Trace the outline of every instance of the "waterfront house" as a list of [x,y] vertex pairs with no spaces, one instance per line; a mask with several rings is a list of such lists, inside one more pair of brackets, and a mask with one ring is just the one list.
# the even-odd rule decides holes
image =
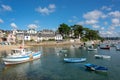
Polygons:
[[58,41],[62,41],[63,40],[63,36],[60,34],[56,34],[55,36],[55,40]]
[[45,30],[40,31],[38,34],[38,39],[39,41],[48,40],[55,40],[55,32],[54,31],[45,29]]
[[10,43],[16,43],[16,39],[15,34],[14,36],[11,32],[10,34],[8,34],[7,38],[7,42]]

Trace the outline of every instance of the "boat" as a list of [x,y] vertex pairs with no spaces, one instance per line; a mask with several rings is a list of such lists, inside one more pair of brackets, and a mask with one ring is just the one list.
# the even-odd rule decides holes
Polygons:
[[86,58],[64,58],[64,61],[70,63],[75,63],[82,62],[86,61]]
[[96,59],[97,58],[107,58],[107,59],[111,58],[111,56],[105,55],[94,55]]
[[93,64],[89,63],[85,64],[85,67],[90,70],[95,71],[100,71],[105,72],[109,69],[106,67],[105,67]]
[[89,48],[88,46],[87,50],[90,51],[97,51],[97,48]]
[[34,52],[32,51],[24,51],[26,50],[22,48],[18,49],[20,48],[11,50],[12,53],[7,56],[3,58],[2,59],[5,65],[9,65],[22,63],[30,61],[37,59],[39,59],[41,55],[41,51]]
[[116,51],[120,51],[120,47],[116,46]]
[[58,52],[65,53],[69,50],[63,49]]
[[27,51],[24,47],[24,39],[23,39],[22,43],[22,47],[21,45],[20,47],[16,49],[12,49],[11,52],[12,53],[3,58],[2,59],[5,65],[10,65],[22,63],[30,61],[37,59],[39,59],[41,55],[41,51],[33,52],[35,51]]
[[111,48],[109,47],[111,46],[107,45],[104,47],[100,47],[100,49],[104,49],[109,50]]

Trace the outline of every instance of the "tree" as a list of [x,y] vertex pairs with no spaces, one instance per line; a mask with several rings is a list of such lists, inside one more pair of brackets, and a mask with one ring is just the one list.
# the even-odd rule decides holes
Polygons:
[[62,25],[61,23],[58,29],[59,33],[64,37],[69,37],[69,34],[71,29],[68,25],[63,23]]
[[82,36],[83,32],[82,33],[83,29],[83,26],[79,25],[73,25],[75,26],[71,26],[71,27],[74,32],[75,39],[76,38],[78,38]]

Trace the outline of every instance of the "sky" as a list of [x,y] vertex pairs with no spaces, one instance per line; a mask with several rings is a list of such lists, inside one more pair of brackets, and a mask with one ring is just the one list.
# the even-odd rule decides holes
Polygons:
[[57,30],[60,24],[64,23],[70,26],[72,26],[76,24],[81,25],[84,27],[89,28],[95,30],[99,30],[101,36],[108,36],[115,37],[120,36],[120,0],[0,0],[0,29],[5,30],[11,30],[15,29],[22,30],[26,30],[30,28],[34,28],[37,30],[49,29],[52,30]]

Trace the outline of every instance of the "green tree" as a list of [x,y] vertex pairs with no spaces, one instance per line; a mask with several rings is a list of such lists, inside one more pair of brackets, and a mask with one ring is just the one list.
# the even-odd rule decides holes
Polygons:
[[74,33],[74,37],[77,38],[81,37],[83,33],[83,26],[79,25],[78,25],[71,26],[72,29]]
[[65,38],[65,37],[69,37],[70,31],[71,29],[67,24],[63,23],[62,25],[61,23],[58,29],[59,33]]

